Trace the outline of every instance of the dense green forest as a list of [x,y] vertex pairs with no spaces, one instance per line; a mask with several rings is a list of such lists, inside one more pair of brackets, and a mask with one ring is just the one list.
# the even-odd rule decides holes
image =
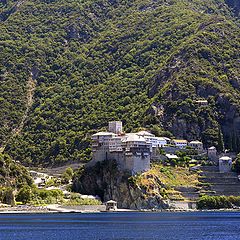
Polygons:
[[[220,0],[63,0],[0,0],[0,80],[1,84],[0,95],[0,144],[3,150],[13,158],[25,164],[44,165],[62,164],[68,161],[87,161],[91,156],[89,145],[91,132],[105,128],[109,120],[123,120],[126,132],[145,126],[159,135],[169,134],[190,139],[202,139],[205,146],[216,145],[221,151],[223,139],[227,148],[239,151],[240,135],[239,101],[240,83],[240,34],[237,2]],[[207,107],[195,103],[199,99],[209,100]]]
[[26,168],[12,160],[10,156],[6,154],[0,154],[0,188],[4,186],[5,187],[19,188],[23,186],[24,185],[32,185],[32,178]]

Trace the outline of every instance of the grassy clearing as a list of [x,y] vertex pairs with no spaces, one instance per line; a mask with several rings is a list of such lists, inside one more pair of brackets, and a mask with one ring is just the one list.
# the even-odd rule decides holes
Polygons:
[[150,171],[147,173],[153,174],[157,176],[165,186],[169,188],[182,186],[189,187],[194,187],[199,183],[198,180],[198,174],[196,173],[190,172],[188,168],[179,167],[175,167],[159,165],[154,165]]
[[144,191],[148,196],[160,195],[165,198],[183,199],[180,193],[174,190],[175,187],[195,187],[199,184],[198,179],[198,174],[190,172],[188,168],[178,167],[164,166],[161,164],[154,164],[150,170],[140,175],[130,178],[132,183],[133,183]]

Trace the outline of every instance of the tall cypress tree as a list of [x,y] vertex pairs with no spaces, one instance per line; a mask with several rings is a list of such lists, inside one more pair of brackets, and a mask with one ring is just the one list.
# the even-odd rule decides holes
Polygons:
[[217,148],[218,152],[223,152],[224,151],[224,147],[223,136],[220,126],[219,125],[218,132],[218,144]]

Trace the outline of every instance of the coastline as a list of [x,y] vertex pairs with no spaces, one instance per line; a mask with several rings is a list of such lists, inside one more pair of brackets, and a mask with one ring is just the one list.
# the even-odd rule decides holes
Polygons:
[[[131,209],[118,209],[114,211],[106,211],[104,205],[100,205],[94,206],[95,205],[69,206],[63,206],[55,204],[54,205],[42,206],[38,207],[32,206],[26,206],[8,207],[0,208],[0,215],[3,214],[39,214],[60,213],[94,213],[125,213],[129,212],[154,213],[178,213],[183,212],[181,213],[188,212],[240,212],[240,209],[229,208],[227,209],[201,209],[203,210],[195,209],[166,209],[162,210],[150,209],[135,210]],[[101,206],[100,208],[98,207]]]

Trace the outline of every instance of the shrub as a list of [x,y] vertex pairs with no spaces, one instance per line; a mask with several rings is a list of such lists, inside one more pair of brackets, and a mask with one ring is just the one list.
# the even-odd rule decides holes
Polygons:
[[227,208],[231,208],[234,206],[240,206],[240,197],[230,196],[211,196],[205,195],[201,197],[200,198],[197,202],[197,208],[200,209],[218,209]]

